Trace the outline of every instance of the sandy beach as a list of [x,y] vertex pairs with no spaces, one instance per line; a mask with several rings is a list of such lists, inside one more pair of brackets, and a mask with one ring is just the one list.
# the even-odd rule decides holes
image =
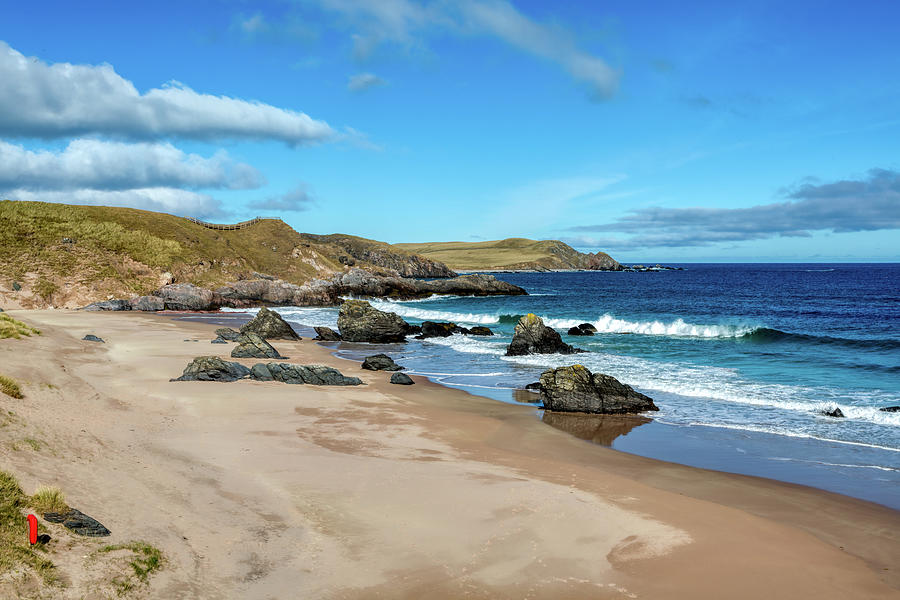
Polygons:
[[[533,407],[505,404],[439,386],[415,375],[416,386],[389,385],[389,373],[364,371],[309,339],[272,342],[290,363],[331,365],[366,382],[358,387],[295,386],[272,382],[171,382],[195,355],[229,356],[231,345],[210,345],[215,325],[173,319],[172,314],[98,313],[10,310],[9,314],[41,329],[42,335],[0,342],[1,371],[22,383],[24,400],[0,395],[0,408],[17,414],[16,425],[0,429],[2,468],[15,474],[28,494],[41,484],[61,487],[71,505],[102,521],[112,532],[110,539],[83,541],[76,552],[61,545],[50,550],[68,587],[55,589],[53,598],[96,598],[82,559],[90,546],[141,539],[162,549],[167,563],[135,596],[155,598],[818,598],[900,598],[900,512],[844,496],[775,481],[702,470],[616,452],[541,423]],[[42,441],[37,450],[14,442],[27,436]],[[104,345],[80,340],[87,333],[102,337]],[[3,581],[0,596],[14,589]]]

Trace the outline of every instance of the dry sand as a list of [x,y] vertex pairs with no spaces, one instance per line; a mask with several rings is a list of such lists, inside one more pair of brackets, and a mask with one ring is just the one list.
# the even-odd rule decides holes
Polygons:
[[[415,376],[416,386],[390,386],[387,373],[364,371],[309,340],[273,343],[293,363],[333,365],[367,383],[359,387],[292,386],[273,382],[170,382],[195,355],[228,355],[232,345],[211,345],[213,325],[174,320],[168,315],[11,310],[11,315],[43,329],[43,335],[21,340],[0,340],[0,371],[23,382],[24,401],[0,395],[0,408],[16,411],[20,425],[0,429],[0,467],[16,474],[27,493],[40,484],[61,486],[72,505],[99,519],[113,531],[112,537],[85,545],[143,539],[164,550],[167,565],[136,595],[155,598],[763,598],[900,598],[900,512],[806,487],[695,469],[624,454],[582,440],[541,423],[532,407],[507,405],[435,385]],[[70,587],[52,592],[60,597],[98,597],[85,573],[83,547],[74,552],[60,545],[53,555]],[[26,434],[45,443],[38,451],[14,442]],[[89,332],[106,339],[105,345],[80,340]]]

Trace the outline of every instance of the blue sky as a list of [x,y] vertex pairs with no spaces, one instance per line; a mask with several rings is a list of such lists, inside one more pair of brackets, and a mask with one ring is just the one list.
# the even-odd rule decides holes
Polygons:
[[350,233],[392,242],[494,239],[513,236],[562,239],[583,250],[603,249],[623,261],[900,260],[900,42],[900,4],[829,2],[557,3],[491,0],[413,2],[409,0],[304,0],[262,3],[216,2],[122,3],[0,2],[0,198],[133,206],[223,221],[277,215],[300,231]]

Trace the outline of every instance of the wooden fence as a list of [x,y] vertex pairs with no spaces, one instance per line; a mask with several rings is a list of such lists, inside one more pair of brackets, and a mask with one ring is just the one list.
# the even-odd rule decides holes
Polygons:
[[247,228],[264,220],[274,220],[272,219],[266,219],[261,217],[257,217],[253,219],[233,224],[216,224],[207,222],[191,217],[185,217],[187,220],[207,228],[217,230],[238,230]]

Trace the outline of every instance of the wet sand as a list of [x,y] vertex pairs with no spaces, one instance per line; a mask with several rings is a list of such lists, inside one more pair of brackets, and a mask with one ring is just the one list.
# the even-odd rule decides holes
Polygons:
[[[4,468],[16,473],[27,493],[40,484],[59,485],[74,505],[108,525],[114,536],[98,544],[142,538],[161,548],[169,561],[144,594],[154,598],[653,598],[900,598],[900,513],[881,506],[801,486],[692,468],[621,453],[598,445],[631,424],[614,419],[604,423],[552,416],[557,425],[567,420],[578,437],[536,420],[533,407],[504,404],[433,384],[418,376],[413,387],[389,385],[389,374],[364,371],[311,341],[273,342],[288,362],[331,365],[367,383],[358,387],[291,386],[274,382],[170,382],[195,355],[228,355],[232,345],[210,345],[215,324],[174,320],[171,315],[11,310],[11,314],[43,329],[43,336],[0,342],[0,370],[24,383],[25,400],[0,396],[0,407],[17,412],[29,434],[47,441],[45,451],[0,449]],[[101,336],[106,345],[80,341],[87,332]],[[79,569],[71,558],[65,568]]]

